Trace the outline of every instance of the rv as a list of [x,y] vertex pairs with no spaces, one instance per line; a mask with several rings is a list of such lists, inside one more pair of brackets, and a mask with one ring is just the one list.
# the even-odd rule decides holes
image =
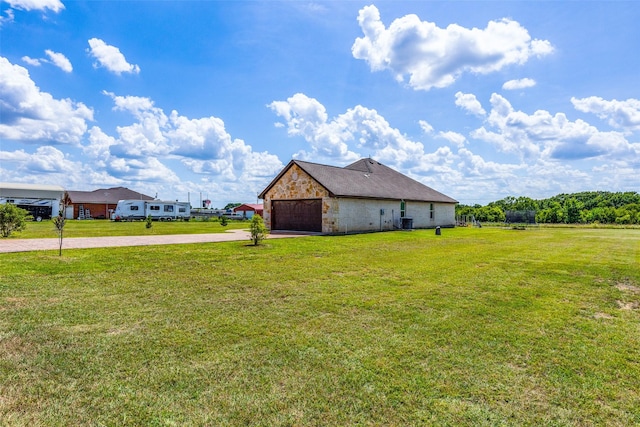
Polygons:
[[9,203],[16,205],[18,207],[28,211],[34,221],[40,222],[44,219],[50,219],[58,215],[60,208],[60,200],[28,198],[14,198],[16,197],[6,198],[2,197],[0,200],[0,204]]
[[111,220],[120,221],[124,221],[143,220],[150,216],[154,220],[164,221],[181,220],[189,221],[191,213],[190,202],[165,201],[155,200],[119,200]]

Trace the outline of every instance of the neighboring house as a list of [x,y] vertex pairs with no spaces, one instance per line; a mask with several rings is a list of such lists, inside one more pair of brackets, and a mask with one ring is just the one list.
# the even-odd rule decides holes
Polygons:
[[343,168],[295,160],[291,161],[259,195],[264,201],[264,223],[272,230],[289,230],[318,232],[329,234],[418,228],[455,227],[455,206],[457,201],[372,159],[362,159]]
[[119,200],[135,199],[140,200],[154,200],[154,198],[123,187],[114,187],[116,188],[101,189],[90,191],[67,191],[65,196],[67,208],[64,216],[69,219],[110,219],[112,213],[115,209]]
[[254,214],[258,215],[263,216],[263,204],[243,204],[232,209],[234,213],[248,219],[252,218]]

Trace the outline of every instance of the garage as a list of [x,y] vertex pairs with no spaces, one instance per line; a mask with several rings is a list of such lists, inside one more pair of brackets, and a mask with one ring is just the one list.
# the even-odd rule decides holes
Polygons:
[[322,231],[322,199],[305,199],[303,200],[272,200],[271,206],[272,230],[289,230],[318,232]]

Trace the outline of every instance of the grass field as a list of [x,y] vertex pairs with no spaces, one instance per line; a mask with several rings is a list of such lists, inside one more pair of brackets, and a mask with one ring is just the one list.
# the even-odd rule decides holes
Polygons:
[[271,240],[256,248],[244,242],[64,251],[0,254],[0,425],[20,426],[116,425],[120,426],[187,425],[204,426],[413,425],[616,426],[640,425],[640,230],[560,229],[507,230],[496,228],[444,229],[440,237],[433,230]]
[[[249,221],[243,221],[229,220],[227,226],[223,227],[216,219],[208,221],[195,220],[184,222],[180,221],[160,222],[153,221],[151,228],[146,228],[146,221],[122,222],[117,222],[105,220],[66,220],[64,231],[64,237],[93,237],[116,236],[158,235],[177,234],[189,234],[220,233],[230,229],[249,228]],[[57,238],[57,231],[52,221],[33,222],[29,221],[25,230],[12,233],[9,238],[14,239],[45,238]]]

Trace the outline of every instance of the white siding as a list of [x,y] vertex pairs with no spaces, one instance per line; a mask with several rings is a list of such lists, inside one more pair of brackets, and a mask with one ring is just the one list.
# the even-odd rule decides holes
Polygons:
[[[413,228],[432,228],[438,226],[444,226],[446,227],[455,225],[455,205],[442,203],[416,202],[407,201],[405,206],[406,210],[406,216],[413,218]],[[433,219],[431,216],[431,205],[433,205]]]
[[[400,214],[401,202],[396,200],[359,199],[350,198],[327,199],[326,201],[332,208],[323,215],[323,233],[345,233],[369,231],[381,231],[397,229],[401,227]],[[438,226],[455,226],[455,204],[433,203],[433,219],[431,215],[431,203],[406,201],[405,206],[405,216],[412,218],[413,228],[432,228]]]

